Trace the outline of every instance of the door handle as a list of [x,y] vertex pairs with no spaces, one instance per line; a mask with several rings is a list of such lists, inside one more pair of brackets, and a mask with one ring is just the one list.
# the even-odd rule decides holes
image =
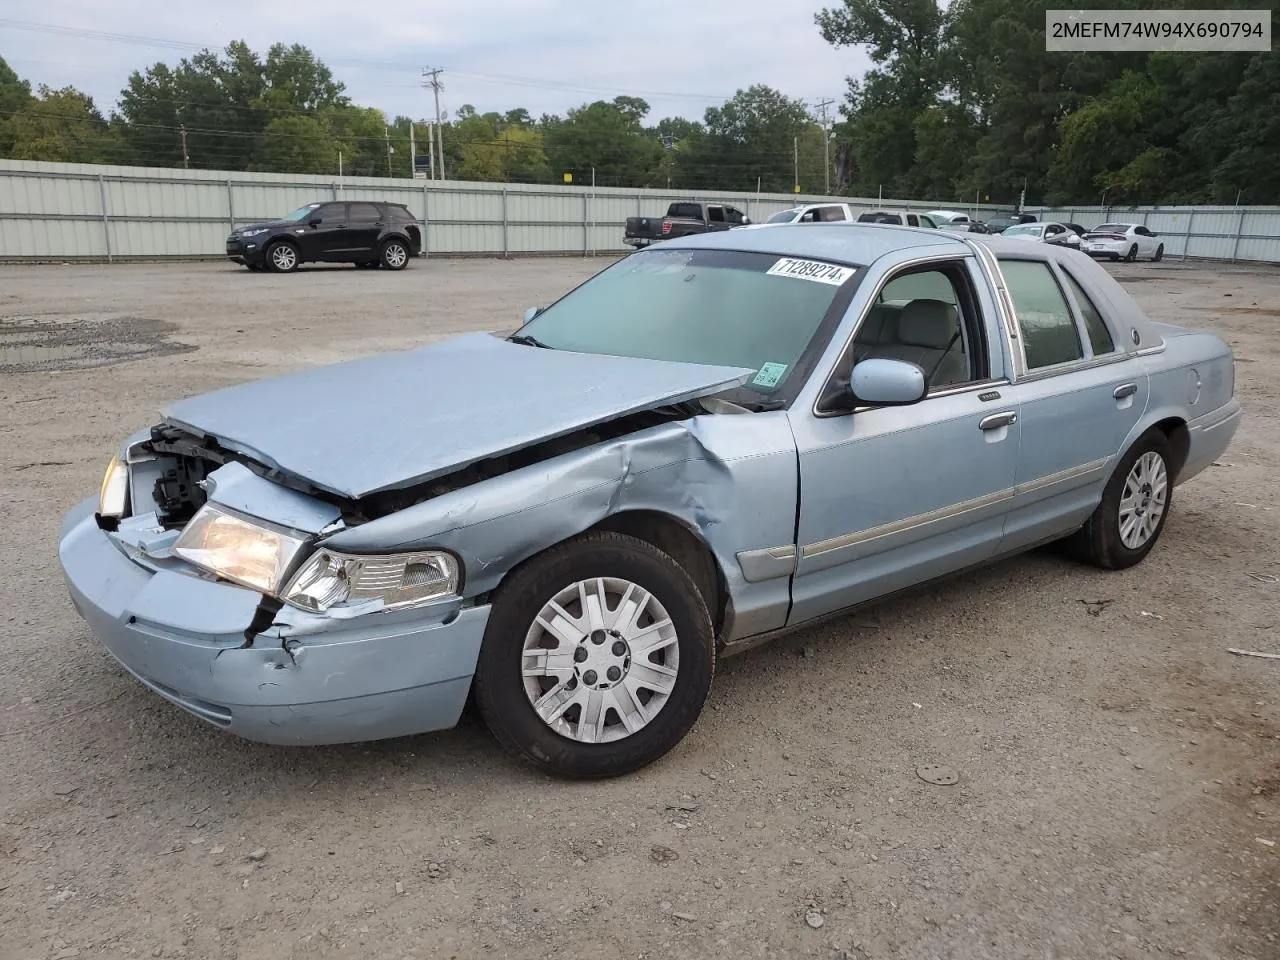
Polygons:
[[1113,397],[1118,400],[1132,396],[1137,393],[1138,388],[1136,383],[1126,383],[1115,388],[1113,392]]
[[1017,421],[1017,413],[1013,411],[1008,411],[989,415],[981,420],[979,426],[981,430],[986,431],[1014,425]]

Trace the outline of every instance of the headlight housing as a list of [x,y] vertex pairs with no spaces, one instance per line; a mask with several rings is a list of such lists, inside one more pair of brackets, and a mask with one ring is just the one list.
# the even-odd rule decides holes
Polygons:
[[124,517],[128,508],[129,492],[129,474],[127,464],[117,456],[112,458],[106,470],[100,488],[98,507],[98,514],[103,517],[120,519]]
[[437,551],[384,555],[350,555],[321,548],[310,557],[293,577],[280,598],[302,609],[320,613],[339,605],[353,605],[381,599],[384,611],[409,608],[456,593],[459,585],[459,568],[457,560],[450,554]]
[[268,232],[268,228],[259,228],[255,229],[245,230],[241,232],[241,236],[246,238],[260,235]]
[[275,594],[306,542],[302,536],[244,518],[223,507],[207,502],[195,515],[174,544],[172,553],[193,564],[226,579],[268,594]]

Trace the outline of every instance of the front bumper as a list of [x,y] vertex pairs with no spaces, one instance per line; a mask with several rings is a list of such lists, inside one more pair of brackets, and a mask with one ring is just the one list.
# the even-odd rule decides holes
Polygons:
[[244,265],[264,263],[264,245],[256,238],[247,240],[236,237],[229,237],[226,242],[226,255],[233,262]]
[[59,547],[60,560],[75,607],[114,658],[139,681],[164,698],[209,723],[250,740],[278,744],[312,745],[368,741],[449,728],[456,724],[467,698],[489,612],[488,606],[415,611],[417,620],[405,614],[373,613],[343,621],[307,614],[286,606],[248,648],[245,635],[262,596],[254,591],[165,569],[151,569],[130,558],[94,520],[95,499],[76,505],[65,520]]

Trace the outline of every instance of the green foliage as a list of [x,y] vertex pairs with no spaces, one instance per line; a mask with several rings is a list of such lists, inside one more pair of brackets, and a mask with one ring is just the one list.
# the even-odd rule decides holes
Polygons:
[[[449,179],[559,183],[568,172],[579,185],[684,188],[732,192],[823,192],[829,175],[832,192],[967,203],[976,193],[1002,204],[1016,200],[1025,185],[1029,202],[1096,203],[1103,196],[1115,203],[1280,203],[1280,53],[1047,53],[1044,48],[1044,10],[1061,6],[1053,0],[833,0],[814,17],[818,33],[836,48],[862,47],[873,67],[850,81],[839,121],[831,128],[829,145],[805,103],[765,85],[748,86],[698,120],[670,116],[653,123],[647,101],[629,95],[582,104],[559,116],[534,117],[523,107],[484,112],[465,104],[442,127],[444,173]],[[0,58],[0,156],[238,170],[409,177],[413,151],[428,153],[428,125],[351,103],[329,67],[304,46],[275,43],[262,56],[240,40],[217,52],[206,49],[174,64],[158,63],[131,74],[108,121],[80,91],[32,89]],[[1144,0],[1112,0],[1113,8],[1148,7]]]

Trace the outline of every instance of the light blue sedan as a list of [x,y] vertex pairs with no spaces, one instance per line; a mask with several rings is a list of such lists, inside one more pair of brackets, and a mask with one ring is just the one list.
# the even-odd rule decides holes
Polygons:
[[129,438],[107,469],[99,495],[74,508],[64,524],[59,555],[75,605],[116,660],[155,693],[214,725],[253,740],[299,745],[350,742],[419,733],[455,725],[470,693],[501,744],[548,770],[576,778],[620,775],[656,760],[682,740],[704,707],[717,659],[880,597],[1057,539],[1085,563],[1114,570],[1139,563],[1159,541],[1177,485],[1196,476],[1225,451],[1240,422],[1231,349],[1216,336],[1151,322],[1106,271],[1076,250],[885,225],[814,224],[717,233],[668,241],[621,260],[527,320],[510,338],[482,333],[239,386],[173,404],[154,427]]

